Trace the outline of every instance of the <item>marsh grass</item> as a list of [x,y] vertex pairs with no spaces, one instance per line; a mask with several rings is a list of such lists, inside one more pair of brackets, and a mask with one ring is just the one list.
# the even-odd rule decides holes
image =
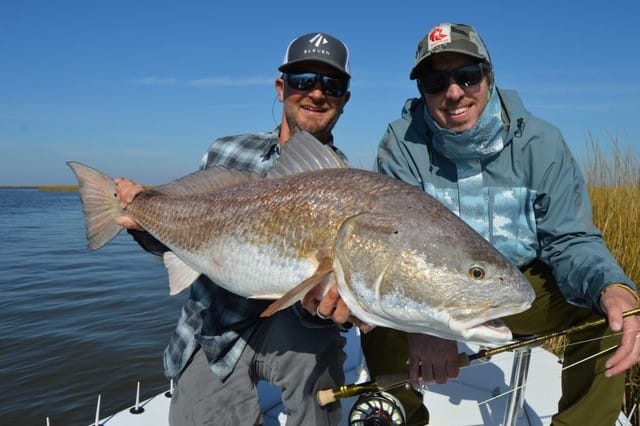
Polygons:
[[[605,243],[627,275],[636,284],[640,284],[640,228],[637,223],[640,216],[640,164],[638,158],[631,149],[622,150],[616,137],[612,137],[608,152],[591,136],[584,166],[585,177],[592,203],[594,224],[601,230]],[[623,409],[626,415],[631,415],[630,425],[640,426],[640,417],[637,405],[640,398],[640,369],[637,365],[627,372],[625,398]],[[562,337],[548,342],[543,347],[562,357],[565,342]]]
[[13,189],[15,190],[26,189],[43,191],[62,192],[73,192],[78,191],[78,185],[40,185],[36,186],[30,185],[0,185],[0,189]]
[[37,188],[41,191],[67,192],[77,192],[78,190],[78,185],[50,185],[46,186],[40,186]]
[[[585,169],[586,178],[593,206],[594,223],[598,226],[608,247],[629,278],[636,283],[640,283],[640,228],[637,223],[640,216],[640,164],[637,156],[628,148],[622,151],[616,138],[612,138],[611,153],[606,154],[596,140],[591,137],[589,155]],[[636,406],[640,397],[640,370],[636,364],[627,374],[625,399],[623,409],[626,414],[632,414],[631,425],[640,425],[640,417]]]

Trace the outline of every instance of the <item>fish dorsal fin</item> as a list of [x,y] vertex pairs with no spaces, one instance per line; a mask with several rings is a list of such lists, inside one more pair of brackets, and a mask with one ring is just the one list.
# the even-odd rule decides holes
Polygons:
[[231,169],[219,166],[213,166],[206,169],[197,171],[183,177],[162,185],[155,187],[154,190],[167,195],[192,195],[203,194],[213,192],[262,178],[257,174],[250,172]]
[[199,277],[200,273],[194,270],[186,264],[171,251],[168,251],[163,254],[163,260],[168,272],[169,277],[170,295],[176,295],[189,286]]
[[268,317],[279,311],[288,307],[300,300],[315,286],[323,283],[329,274],[333,272],[332,260],[326,257],[320,264],[318,268],[313,275],[286,293],[267,307],[262,313],[260,317]]
[[291,137],[285,144],[275,166],[267,173],[267,178],[281,177],[313,170],[337,168],[349,168],[348,163],[339,156],[330,146],[324,145],[308,132],[301,130],[294,133]]

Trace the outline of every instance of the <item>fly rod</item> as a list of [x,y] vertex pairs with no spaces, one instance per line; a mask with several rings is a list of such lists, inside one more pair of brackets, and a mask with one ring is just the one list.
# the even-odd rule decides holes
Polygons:
[[[341,398],[347,398],[370,392],[384,391],[408,384],[410,382],[407,377],[407,373],[397,373],[393,374],[381,375],[374,381],[365,382],[360,384],[353,384],[343,385],[339,387],[328,389],[318,391],[316,395],[317,400],[320,406],[324,406]],[[518,348],[536,344],[557,337],[585,330],[605,324],[607,320],[605,317],[563,330],[527,339],[490,349],[482,349],[474,354],[470,354],[462,353],[458,354],[461,368],[469,365],[471,361],[478,360],[488,360],[494,355],[513,350]],[[623,317],[634,315],[640,313],[640,307],[623,312]]]

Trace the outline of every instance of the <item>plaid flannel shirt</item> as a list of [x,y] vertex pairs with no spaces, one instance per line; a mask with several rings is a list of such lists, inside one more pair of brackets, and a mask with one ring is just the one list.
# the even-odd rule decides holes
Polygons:
[[[199,346],[202,348],[208,359],[213,373],[223,380],[233,371],[250,337],[260,320],[260,314],[269,305],[271,301],[253,300],[238,296],[217,285],[205,276],[201,276],[190,288],[190,297],[183,307],[181,317],[164,353],[165,375],[169,378],[177,378]],[[202,161],[201,168],[217,165],[257,173],[263,177],[274,164],[281,152],[278,143],[279,127],[272,132],[232,136],[216,139],[209,148]],[[302,320],[311,327],[326,326],[333,326],[333,323],[319,322],[304,311],[299,304],[294,306]],[[337,154],[347,161],[342,152],[334,148]]]

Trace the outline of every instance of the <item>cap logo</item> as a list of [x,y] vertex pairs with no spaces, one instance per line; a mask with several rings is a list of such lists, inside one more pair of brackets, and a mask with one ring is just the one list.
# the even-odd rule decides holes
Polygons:
[[323,45],[328,43],[328,40],[320,33],[319,33],[309,40],[309,43],[314,44],[317,48],[318,46],[319,48],[322,43]]
[[314,47],[308,47],[303,50],[303,54],[308,55],[306,54],[317,55],[322,55],[331,56],[331,52],[327,49],[320,47],[329,43],[329,42],[320,32],[313,37],[308,42]]
[[436,46],[441,44],[445,44],[451,42],[451,30],[450,25],[443,25],[435,28],[429,33],[428,38],[428,49],[431,50]]

